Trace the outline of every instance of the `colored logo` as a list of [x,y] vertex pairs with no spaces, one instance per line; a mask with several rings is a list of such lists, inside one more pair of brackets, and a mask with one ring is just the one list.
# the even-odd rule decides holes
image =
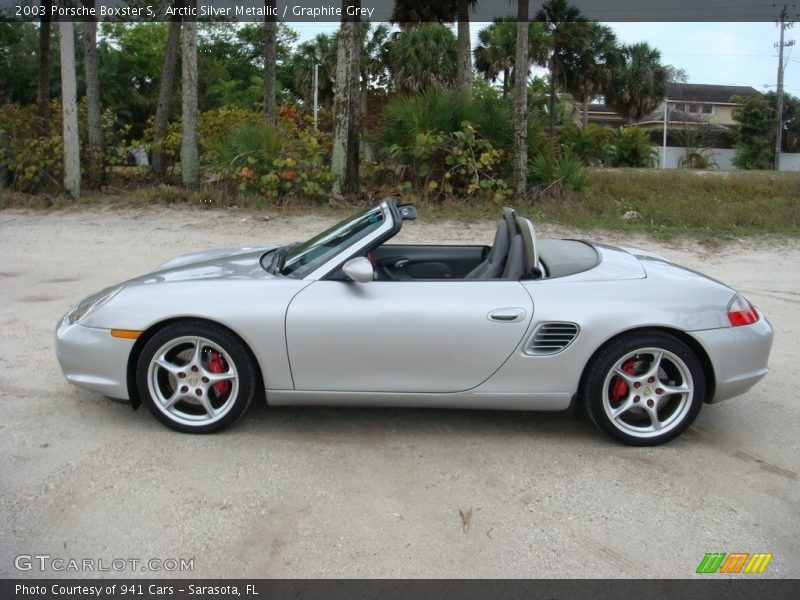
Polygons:
[[697,568],[696,573],[703,574],[711,574],[715,573],[728,574],[736,574],[741,572],[750,574],[763,573],[773,557],[773,553],[730,553],[718,552],[716,553],[706,553]]

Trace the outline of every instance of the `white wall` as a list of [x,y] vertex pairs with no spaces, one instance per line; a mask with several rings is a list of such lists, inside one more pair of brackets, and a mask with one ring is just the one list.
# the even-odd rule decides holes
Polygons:
[[[721,149],[709,148],[703,150],[705,155],[710,155],[711,159],[717,164],[717,168],[721,170],[730,170],[735,168],[732,163],[732,161],[735,151],[732,149]],[[800,154],[796,153],[781,153],[781,163],[780,167],[781,171],[800,171]],[[678,162],[685,152],[686,148],[666,146],[666,168],[678,168]],[[657,166],[661,167],[661,156],[663,149],[661,146],[657,147],[659,157]]]

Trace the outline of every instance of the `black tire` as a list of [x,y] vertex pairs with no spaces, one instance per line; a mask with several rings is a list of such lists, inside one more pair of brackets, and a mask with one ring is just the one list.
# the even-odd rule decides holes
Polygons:
[[254,396],[260,380],[255,362],[243,342],[236,336],[221,326],[201,321],[188,320],[171,324],[158,331],[144,346],[137,365],[136,378],[139,394],[148,410],[163,424],[177,431],[187,433],[209,433],[221,430],[235,422],[246,410]]
[[631,446],[655,446],[671,440],[683,433],[692,423],[701,409],[705,396],[705,378],[703,368],[694,352],[683,342],[674,336],[663,332],[633,332],[611,341],[597,353],[590,363],[584,377],[580,395],[590,417],[597,427],[615,439]]

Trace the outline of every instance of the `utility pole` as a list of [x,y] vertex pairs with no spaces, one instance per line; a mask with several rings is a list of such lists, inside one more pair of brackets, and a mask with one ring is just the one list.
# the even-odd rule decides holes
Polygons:
[[661,162],[661,168],[666,169],[667,138],[668,127],[669,119],[669,104],[667,98],[665,98],[664,105],[663,137],[662,151]]
[[318,125],[318,100],[319,80],[318,82],[319,74],[319,65],[316,61],[313,66],[312,80],[313,94],[313,127],[316,132]]
[[777,126],[775,150],[775,170],[780,171],[780,158],[782,143],[783,113],[783,105],[784,93],[783,89],[784,69],[784,47],[790,47],[794,45],[794,39],[784,43],[784,36],[786,28],[792,25],[786,23],[787,12],[787,5],[784,4],[780,14],[779,33],[778,53],[777,94]]

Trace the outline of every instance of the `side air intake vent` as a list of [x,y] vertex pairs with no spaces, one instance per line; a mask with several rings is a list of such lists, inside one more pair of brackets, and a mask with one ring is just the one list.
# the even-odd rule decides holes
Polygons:
[[537,328],[525,352],[534,355],[550,355],[558,353],[562,351],[570,345],[577,336],[579,332],[579,327],[573,323],[559,322],[543,323]]

